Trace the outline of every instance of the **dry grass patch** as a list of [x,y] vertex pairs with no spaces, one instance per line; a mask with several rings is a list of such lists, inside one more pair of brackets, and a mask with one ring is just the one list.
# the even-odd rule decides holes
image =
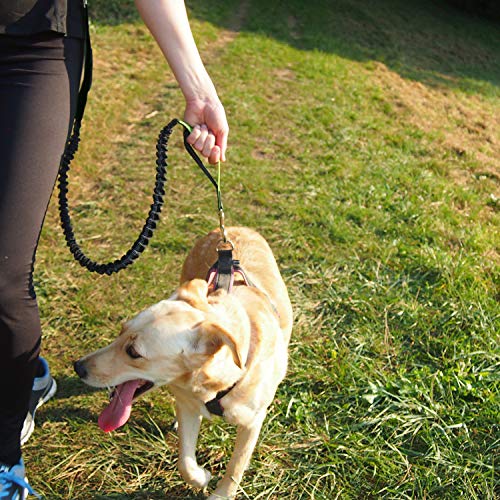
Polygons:
[[[395,106],[396,111],[404,115],[408,122],[426,132],[435,134],[444,148],[459,156],[469,155],[482,165],[478,168],[498,179],[500,168],[500,102],[480,96],[450,91],[446,86],[431,86],[403,77],[380,62],[373,62],[374,70],[370,72],[370,77],[382,88],[384,93]],[[454,176],[459,182],[461,175],[455,172]],[[460,182],[467,183],[468,173]]]

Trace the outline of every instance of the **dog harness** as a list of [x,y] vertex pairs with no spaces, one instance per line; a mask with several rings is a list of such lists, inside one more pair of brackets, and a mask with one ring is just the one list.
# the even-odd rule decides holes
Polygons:
[[224,408],[223,408],[220,400],[230,392],[235,386],[237,382],[227,389],[218,392],[215,398],[205,403],[205,406],[210,413],[219,416],[224,416]]
[[247,276],[241,267],[239,260],[234,260],[232,256],[232,248],[228,249],[218,249],[218,260],[209,270],[206,280],[209,286],[213,286],[214,291],[215,290],[223,288],[227,293],[231,293],[234,282],[235,275],[240,275],[246,286],[256,287]]
[[[209,286],[213,286],[213,290],[224,289],[228,294],[232,291],[235,275],[238,275],[242,277],[245,285],[255,287],[255,286],[249,279],[241,267],[239,261],[233,259],[232,253],[233,249],[231,243],[231,248],[217,248],[218,260],[209,270],[206,280]],[[207,410],[212,414],[219,416],[224,416],[224,409],[221,403],[221,399],[229,393],[235,386],[237,382],[230,387],[222,391],[218,392],[215,398],[205,403]]]
[[[258,288],[248,277],[240,265],[239,260],[234,260],[232,255],[233,247],[232,243],[228,241],[226,247],[229,245],[230,248],[217,248],[218,256],[218,260],[209,270],[206,280],[209,286],[213,286],[213,290],[224,289],[227,293],[231,293],[234,283],[235,275],[239,275],[243,280],[245,286]],[[236,386],[237,382],[230,387],[222,391],[218,392],[215,398],[205,403],[207,410],[211,413],[220,416],[224,416],[224,409],[220,401],[225,396]],[[279,312],[274,304],[268,296],[269,302],[276,315],[279,317]]]

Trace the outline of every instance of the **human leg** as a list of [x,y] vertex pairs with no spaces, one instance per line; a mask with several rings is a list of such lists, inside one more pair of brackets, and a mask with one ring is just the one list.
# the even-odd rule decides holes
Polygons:
[[46,33],[29,37],[0,36],[0,279],[0,395],[0,462],[12,466],[20,460],[20,434],[27,411],[34,378],[38,365],[41,331],[38,309],[32,279],[36,248],[47,207],[57,174],[59,163],[75,107],[80,75],[83,45],[81,40]]

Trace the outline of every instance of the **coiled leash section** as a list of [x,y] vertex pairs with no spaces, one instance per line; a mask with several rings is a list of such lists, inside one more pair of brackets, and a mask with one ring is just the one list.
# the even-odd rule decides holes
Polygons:
[[166,178],[166,169],[161,166],[162,159],[166,157],[166,148],[163,141],[159,141],[157,147],[157,161],[158,165],[152,205],[145,223],[139,236],[127,252],[119,259],[106,263],[99,263],[86,256],[80,247],[75,237],[70,216],[67,196],[68,192],[68,175],[70,164],[77,152],[80,139],[79,135],[80,123],[75,123],[74,130],[67,144],[61,163],[59,173],[59,208],[61,223],[67,244],[74,258],[84,267],[93,272],[110,275],[125,268],[136,260],[144,250],[153,234],[163,205],[164,185]]
[[106,263],[99,263],[86,256],[76,240],[69,211],[68,200],[68,174],[71,162],[76,154],[80,140],[80,122],[76,122],[62,158],[59,170],[59,212],[65,239],[70,251],[77,262],[91,272],[110,275],[124,269],[133,263],[147,247],[156,227],[164,202],[167,173],[168,142],[173,129],[179,123],[184,127],[184,146],[196,163],[214,186],[217,193],[220,226],[224,241],[226,241],[224,223],[224,211],[219,187],[220,177],[218,183],[213,177],[187,141],[191,128],[183,122],[175,118],[165,127],[160,132],[156,146],[156,173],[155,186],[153,192],[153,201],[144,225],[138,237],[126,253],[116,260]]
[[119,259],[106,263],[99,263],[86,256],[75,238],[68,206],[68,174],[71,162],[77,152],[80,139],[80,122],[75,122],[73,132],[66,146],[61,163],[59,173],[59,208],[61,223],[67,244],[72,254],[79,264],[92,272],[110,275],[124,269],[133,263],[145,249],[153,235],[164,203],[165,186],[167,175],[168,141],[175,125],[180,124],[184,127],[184,146],[192,158],[214,186],[217,193],[220,227],[225,240],[224,215],[220,190],[220,173],[218,183],[213,177],[187,141],[191,128],[179,119],[174,119],[160,131],[156,146],[156,172],[155,185],[152,197],[153,201],[144,225],[138,237],[125,254]]

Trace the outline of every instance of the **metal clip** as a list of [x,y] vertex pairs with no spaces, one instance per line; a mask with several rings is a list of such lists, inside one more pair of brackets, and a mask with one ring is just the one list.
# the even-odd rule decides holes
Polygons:
[[222,238],[222,240],[225,244],[228,240],[227,239],[227,235],[225,227],[225,218],[223,209],[219,209],[219,225]]
[[225,222],[223,209],[221,208],[219,211],[219,226],[222,238],[219,241],[217,247],[217,251],[228,250],[234,250],[234,245],[232,241],[227,237],[227,232],[224,224]]

